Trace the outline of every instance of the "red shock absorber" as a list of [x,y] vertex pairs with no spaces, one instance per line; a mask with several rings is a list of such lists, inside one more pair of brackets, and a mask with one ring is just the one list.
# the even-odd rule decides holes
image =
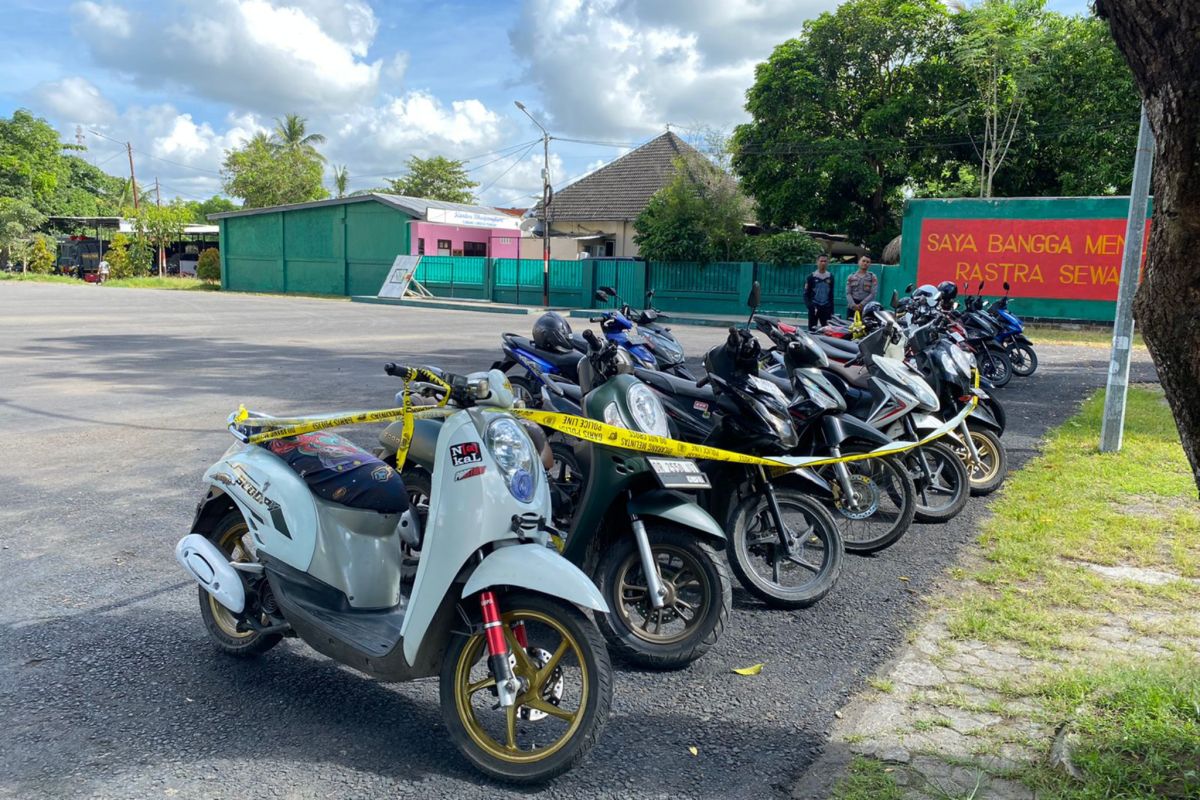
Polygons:
[[490,590],[486,590],[480,593],[481,610],[487,643],[490,656],[507,656],[509,652],[503,631],[503,625],[500,619],[500,615],[494,592]]
[[500,618],[500,612],[494,591],[486,590],[480,593],[480,604],[489,656],[489,665],[496,682],[498,697],[502,706],[507,708],[513,705],[520,690],[520,684],[515,678],[510,660],[510,651],[504,633],[503,623]]

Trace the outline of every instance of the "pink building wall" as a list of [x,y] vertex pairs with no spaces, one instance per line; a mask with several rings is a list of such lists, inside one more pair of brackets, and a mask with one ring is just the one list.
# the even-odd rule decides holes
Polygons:
[[424,244],[424,255],[438,255],[438,240],[447,240],[451,243],[449,255],[468,255],[464,243],[469,242],[486,244],[487,248],[485,255],[491,258],[518,258],[519,242],[522,232],[516,229],[494,229],[463,226],[426,222],[412,222],[410,231],[411,255],[422,254],[421,245],[422,239]]

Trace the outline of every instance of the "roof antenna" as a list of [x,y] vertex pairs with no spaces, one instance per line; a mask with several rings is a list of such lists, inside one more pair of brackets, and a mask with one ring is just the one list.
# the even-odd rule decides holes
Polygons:
[[671,127],[671,123],[667,121],[666,126],[666,132],[670,133]]

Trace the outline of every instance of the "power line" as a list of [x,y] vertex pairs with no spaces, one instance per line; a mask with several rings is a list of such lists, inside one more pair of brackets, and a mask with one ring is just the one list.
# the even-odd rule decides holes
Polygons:
[[536,145],[537,140],[526,148],[514,162],[510,165],[486,186],[479,190],[479,194],[486,192],[520,163],[525,159]]

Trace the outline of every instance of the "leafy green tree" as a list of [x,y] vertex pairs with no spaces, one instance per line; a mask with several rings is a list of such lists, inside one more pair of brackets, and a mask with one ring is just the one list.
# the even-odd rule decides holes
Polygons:
[[424,159],[412,155],[406,164],[406,173],[402,177],[390,181],[388,192],[405,196],[461,203],[471,203],[475,200],[472,190],[480,185],[470,179],[464,167],[465,162],[438,156]]
[[115,279],[134,277],[134,267],[130,254],[130,239],[125,233],[117,233],[107,245],[104,257],[109,265],[109,278]]
[[794,231],[786,231],[749,237],[747,238],[746,256],[756,261],[772,263],[778,265],[793,265],[814,263],[817,256],[825,253],[825,248],[809,235]]
[[741,258],[745,238],[744,224],[750,217],[749,203],[731,176],[700,154],[694,153],[676,159],[674,178],[653,196],[634,222],[635,233],[634,240],[644,258],[655,261],[691,261],[703,263]]
[[1028,99],[1037,92],[1041,74],[1040,57],[1048,44],[1044,0],[981,0],[976,6],[962,6],[955,20],[959,28],[953,50],[953,57],[974,89],[983,124],[982,135],[974,143],[979,159],[979,197],[991,197],[996,174],[1004,163],[1025,118]]
[[904,185],[938,175],[949,153],[945,149],[921,144],[947,140],[954,120],[946,111],[961,106],[965,99],[960,72],[951,61],[953,28],[941,0],[849,0],[836,9],[807,22],[800,36],[777,46],[768,61],[759,65],[745,105],[753,120],[734,129],[732,161],[747,193],[755,198],[759,223],[774,228],[803,227],[847,234],[877,251],[898,232]]
[[203,250],[200,254],[197,264],[197,277],[203,280],[210,281],[220,281],[221,277],[220,256],[218,249],[209,247]]
[[285,152],[302,155],[316,160],[323,163],[325,159],[316,148],[316,145],[325,144],[326,138],[323,134],[307,132],[307,119],[293,113],[286,115],[283,119],[276,118],[276,126],[273,133],[273,141]]
[[241,147],[227,152],[223,165],[225,191],[229,195],[243,199],[243,208],[257,208],[318,200],[329,196],[324,187],[322,160],[301,148],[291,149],[276,144],[266,134],[259,132]]
[[344,165],[334,166],[333,175],[333,179],[336,192],[336,197],[341,198],[346,196],[349,178],[348,168]]
[[222,196],[215,195],[206,200],[200,201],[188,201],[183,204],[188,208],[192,222],[199,224],[209,224],[208,215],[238,210],[237,204]]
[[37,274],[50,274],[53,270],[55,262],[55,246],[53,240],[48,236],[39,234],[34,237],[28,255],[28,271]]
[[28,201],[15,198],[0,197],[0,267],[7,266],[18,243],[28,240],[34,231],[46,222],[46,216],[40,212]]
[[24,109],[17,109],[9,119],[0,118],[0,196],[25,200],[43,213],[53,213],[53,199],[61,178],[60,161],[63,148],[56,130],[44,120],[36,117]]

